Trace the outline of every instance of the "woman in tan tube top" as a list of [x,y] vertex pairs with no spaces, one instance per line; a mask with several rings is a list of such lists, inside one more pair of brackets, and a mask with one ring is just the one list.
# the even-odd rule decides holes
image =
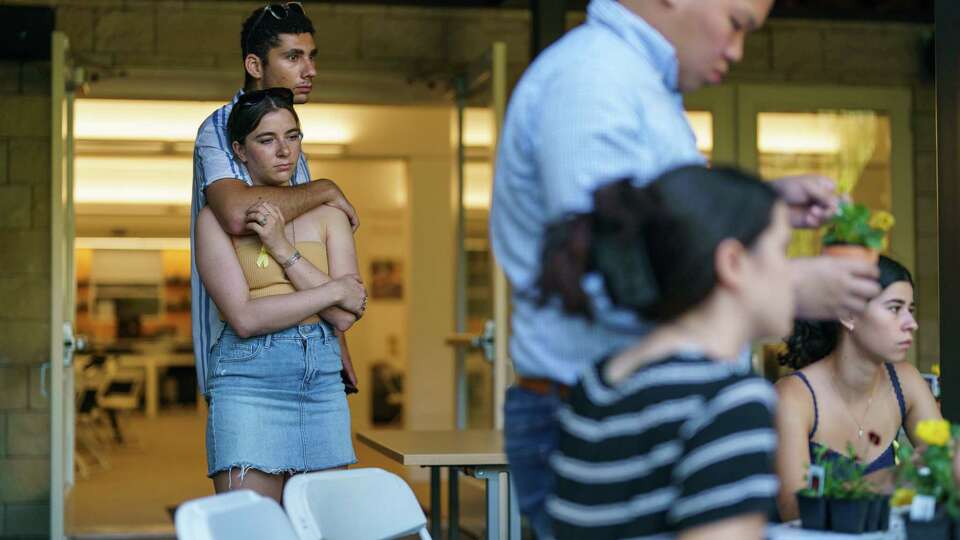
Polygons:
[[[293,474],[346,466],[356,461],[351,440],[349,411],[340,374],[343,364],[339,336],[363,314],[367,298],[359,280],[353,235],[347,217],[334,207],[320,206],[287,223],[277,207],[262,201],[247,211],[247,228],[255,234],[233,238],[224,231],[208,206],[199,213],[196,225],[197,271],[227,324],[209,354],[206,385],[209,408],[206,440],[209,473],[217,492],[249,488],[280,501],[285,480]],[[228,130],[236,158],[244,165],[254,185],[289,185],[301,152],[301,133],[290,90],[275,88],[243,94],[229,115]]]

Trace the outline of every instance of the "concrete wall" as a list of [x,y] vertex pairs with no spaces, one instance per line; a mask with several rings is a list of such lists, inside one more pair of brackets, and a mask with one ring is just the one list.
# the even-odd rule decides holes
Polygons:
[[0,273],[0,297],[4,302],[4,309],[0,311],[0,537],[44,537],[48,528],[49,468],[50,443],[48,401],[41,395],[39,381],[40,365],[49,358],[50,255],[50,122],[49,67],[41,63],[0,62],[0,185],[0,242],[3,264]]
[[[312,98],[317,101],[378,102],[385,100],[443,100],[447,82],[454,71],[479,58],[495,39],[507,42],[513,77],[517,77],[527,63],[529,43],[528,16],[521,10],[456,10],[432,8],[315,5],[311,3],[305,7],[316,28],[318,78]],[[130,0],[0,0],[0,4],[45,4],[57,6],[57,27],[68,35],[80,61],[93,69],[102,80],[91,87],[95,95],[130,97],[131,87],[154,97],[219,99],[236,91],[242,80],[239,37],[242,21],[263,2],[168,0],[152,1]],[[149,89],[137,88],[137,81],[153,83]],[[381,85],[389,85],[389,91],[375,92]]]

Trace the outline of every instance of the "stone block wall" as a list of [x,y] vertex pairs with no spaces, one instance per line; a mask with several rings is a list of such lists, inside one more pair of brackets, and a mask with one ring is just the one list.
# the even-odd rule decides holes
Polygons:
[[[347,6],[307,3],[305,9],[316,27],[317,61],[321,81],[326,73],[389,73],[444,82],[454,71],[479,58],[494,40],[506,41],[508,47],[511,75],[515,80],[527,64],[530,38],[528,17],[525,11],[513,9],[458,9],[367,6]],[[208,76],[227,77],[233,91],[243,82],[239,40],[242,21],[262,2],[187,0],[0,0],[0,5],[53,5],[57,7],[56,27],[67,34],[78,59],[105,78],[128,77],[135,72],[151,69],[204,71]]]
[[6,308],[0,311],[0,538],[46,538],[48,529],[49,505],[50,423],[48,402],[40,391],[40,365],[48,360],[50,285],[50,126],[49,65],[45,63],[0,62],[0,189],[0,244],[3,254],[3,270],[0,274],[0,295]]

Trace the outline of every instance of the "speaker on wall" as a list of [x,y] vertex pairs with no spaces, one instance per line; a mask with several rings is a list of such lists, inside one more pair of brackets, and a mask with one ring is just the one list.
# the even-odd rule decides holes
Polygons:
[[50,58],[50,36],[55,26],[55,16],[54,9],[49,7],[19,6],[0,6],[0,59],[9,60],[46,60]]

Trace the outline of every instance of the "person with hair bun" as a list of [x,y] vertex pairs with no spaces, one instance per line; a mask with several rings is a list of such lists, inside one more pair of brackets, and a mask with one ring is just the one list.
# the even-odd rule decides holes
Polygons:
[[645,337],[638,336],[631,345],[590,365],[559,414],[558,450],[550,460],[555,486],[545,505],[552,520],[552,534],[561,539],[651,537],[761,539],[768,514],[774,509],[778,483],[772,467],[777,435],[773,428],[774,390],[763,378],[745,372],[736,359],[754,338],[787,334],[793,321],[794,294],[786,252],[791,232],[787,207],[767,183],[737,170],[687,166],[665,174],[643,189],[626,180],[596,190],[593,211],[574,215],[549,227],[543,252],[540,303],[554,305],[573,315],[592,319],[597,314],[582,285],[589,274],[601,277],[611,302],[657,324]]
[[912,439],[918,421],[942,417],[931,391],[915,367],[904,361],[918,328],[915,313],[913,278],[907,269],[892,259],[881,255],[879,263],[881,294],[870,301],[863,313],[836,321],[796,322],[793,334],[787,339],[787,350],[780,358],[781,363],[796,370],[775,385],[781,401],[776,418],[779,441],[777,468],[781,481],[778,504],[781,520],[792,520],[799,516],[794,492],[805,486],[805,473],[816,448],[826,446],[828,458],[846,453],[848,443],[852,445],[870,480],[883,489],[892,487],[895,459],[894,443],[902,427]]

